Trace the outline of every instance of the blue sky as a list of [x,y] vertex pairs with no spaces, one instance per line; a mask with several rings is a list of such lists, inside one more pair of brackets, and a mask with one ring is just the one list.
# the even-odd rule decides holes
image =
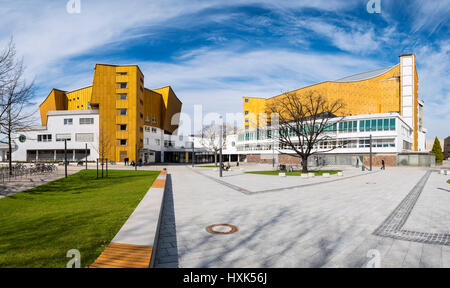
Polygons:
[[69,14],[66,10],[66,0],[0,1],[0,46],[13,35],[19,52],[24,58],[28,79],[35,79],[38,90],[36,102],[40,103],[54,86],[65,91],[91,85],[95,63],[126,64],[139,64],[145,75],[145,86],[150,89],[171,85],[183,103],[183,112],[192,113],[194,104],[202,104],[205,112],[242,112],[242,96],[270,97],[286,91],[327,80],[334,80],[356,73],[397,64],[400,53],[415,53],[419,77],[419,95],[425,102],[425,126],[428,130],[427,138],[450,136],[450,79],[449,75],[450,51],[449,27],[450,1],[381,0],[381,14],[369,14],[366,9],[367,0],[356,1],[318,0],[275,1],[213,0],[202,1],[140,0],[117,1],[109,0],[81,0],[81,14]]

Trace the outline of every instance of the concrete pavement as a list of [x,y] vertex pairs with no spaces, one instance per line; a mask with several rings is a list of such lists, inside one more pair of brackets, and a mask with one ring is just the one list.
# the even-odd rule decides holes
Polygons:
[[[411,191],[427,171],[420,168],[392,168],[374,173],[364,173],[356,169],[344,170],[344,177],[303,179],[299,177],[285,177],[243,174],[241,170],[232,171],[220,180],[211,168],[191,168],[184,166],[169,166],[168,188],[165,200],[156,263],[156,267],[364,267],[378,262],[383,267],[450,267],[450,246],[428,244],[377,236],[373,234]],[[447,233],[449,211],[447,205],[450,193],[435,195],[435,187],[444,185],[432,175],[417,203],[418,208],[409,214],[405,226]],[[228,235],[209,234],[205,229],[209,224],[233,224],[240,228],[238,232]],[[437,206],[438,216],[415,217],[415,213],[421,216],[421,209],[429,209]],[[436,225],[428,226],[429,221],[433,221]]]

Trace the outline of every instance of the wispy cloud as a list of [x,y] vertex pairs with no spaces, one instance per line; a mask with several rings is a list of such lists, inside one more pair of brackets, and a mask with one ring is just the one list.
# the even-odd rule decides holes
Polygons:
[[[399,53],[406,49],[416,53],[419,68],[420,94],[426,103],[425,125],[433,135],[443,136],[448,133],[449,101],[448,83],[449,44],[442,39],[448,29],[450,5],[444,5],[445,1],[382,1],[382,15],[370,15],[364,12],[367,1],[312,0],[227,0],[190,0],[133,0],[123,1],[101,0],[92,1],[82,0],[82,14],[67,14],[65,0],[2,1],[0,23],[0,46],[13,34],[20,54],[24,56],[29,78],[35,78],[38,85],[43,89],[38,100],[46,96],[49,88],[74,89],[91,84],[95,63],[139,64],[146,74],[146,86],[150,88],[171,85],[183,101],[185,110],[189,112],[193,104],[202,103],[207,111],[241,111],[242,96],[269,97],[284,91],[327,80],[331,80],[367,70],[395,64]],[[142,46],[136,54],[127,49],[138,44]],[[170,50],[164,59],[157,54]]]

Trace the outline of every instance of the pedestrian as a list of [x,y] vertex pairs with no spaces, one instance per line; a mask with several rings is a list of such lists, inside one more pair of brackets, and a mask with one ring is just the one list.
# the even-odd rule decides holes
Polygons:
[[385,170],[385,162],[383,158],[382,161],[382,165],[381,169],[384,170]]

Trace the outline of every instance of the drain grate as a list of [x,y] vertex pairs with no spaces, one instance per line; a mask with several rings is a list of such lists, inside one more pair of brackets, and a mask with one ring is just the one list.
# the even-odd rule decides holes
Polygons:
[[215,234],[232,234],[238,231],[238,229],[236,226],[228,224],[214,224],[207,227],[206,226],[206,230],[208,233]]

